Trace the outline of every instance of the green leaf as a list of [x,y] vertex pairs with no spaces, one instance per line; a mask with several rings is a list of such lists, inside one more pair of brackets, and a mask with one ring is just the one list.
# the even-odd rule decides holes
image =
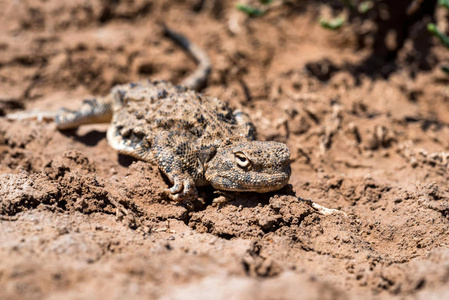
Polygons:
[[263,10],[250,6],[251,5],[241,4],[240,3],[236,5],[236,9],[245,13],[251,17],[258,17],[262,16],[265,12],[265,10]]
[[336,30],[340,28],[345,22],[345,19],[342,17],[338,17],[328,21],[323,19],[320,19],[319,21],[320,25],[324,28],[332,30]]
[[259,0],[260,2],[261,3],[267,5],[265,4],[270,4],[274,1],[272,0]]
[[434,23],[430,23],[428,24],[427,25],[427,30],[435,36],[438,37],[441,42],[445,47],[449,48],[449,37],[439,30]]
[[366,13],[373,8],[374,5],[372,1],[363,1],[363,2],[359,4],[358,9],[359,12],[363,14]]
[[438,3],[440,5],[446,8],[447,9],[449,9],[449,0],[439,0]]
[[442,66],[441,69],[442,71],[448,74],[449,74],[449,66]]
[[343,3],[345,5],[351,9],[355,9],[356,7],[356,6],[352,0],[341,0]]

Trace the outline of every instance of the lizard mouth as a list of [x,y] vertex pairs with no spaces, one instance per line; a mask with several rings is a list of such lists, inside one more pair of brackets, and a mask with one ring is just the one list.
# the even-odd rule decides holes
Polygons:
[[266,174],[253,172],[249,172],[242,174],[234,174],[234,176],[227,175],[229,176],[218,175],[215,179],[211,181],[211,185],[215,188],[221,190],[227,191],[246,192],[253,192],[264,193],[278,190],[282,188],[287,184],[291,173],[289,169],[285,172],[274,174]]

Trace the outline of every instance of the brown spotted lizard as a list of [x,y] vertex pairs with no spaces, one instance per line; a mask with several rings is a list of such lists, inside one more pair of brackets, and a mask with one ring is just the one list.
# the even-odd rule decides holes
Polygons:
[[[115,86],[109,95],[90,100],[84,100],[83,105],[77,110],[62,109],[55,115],[36,114],[38,118],[54,120],[58,129],[62,130],[75,128],[84,124],[110,122],[107,134],[108,143],[117,151],[157,165],[172,183],[172,187],[166,190],[170,198],[177,201],[191,200],[198,196],[196,187],[210,185],[219,190],[225,191],[256,192],[263,193],[278,190],[287,184],[291,175],[290,152],[285,144],[277,142],[255,140],[255,129],[247,114],[237,110],[232,111],[227,104],[213,97],[208,97],[194,91],[204,85],[211,69],[210,61],[207,55],[197,46],[178,33],[165,27],[165,33],[177,42],[193,56],[199,64],[197,70],[182,82],[178,87],[164,81],[144,81]],[[21,119],[21,114],[7,116],[11,119]]]

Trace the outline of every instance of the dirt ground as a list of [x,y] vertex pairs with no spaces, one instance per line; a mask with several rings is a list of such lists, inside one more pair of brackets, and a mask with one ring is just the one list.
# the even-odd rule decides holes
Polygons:
[[[229,204],[213,204],[214,192],[209,188],[200,189],[200,198],[191,204],[169,202],[162,193],[167,184],[156,167],[115,153],[105,140],[106,124],[86,126],[75,131],[59,132],[52,123],[22,122],[0,119],[0,299],[384,299],[388,298],[433,299],[449,298],[449,194],[448,179],[449,157],[449,76],[439,69],[449,58],[449,51],[425,31],[425,24],[434,18],[440,28],[447,28],[445,9],[418,7],[411,18],[404,13],[408,6],[373,8],[370,17],[350,15],[350,22],[335,32],[322,28],[317,21],[320,16],[329,18],[345,10],[339,1],[274,1],[262,17],[252,18],[235,9],[235,1],[71,0],[21,0],[0,2],[0,116],[22,110],[54,111],[61,107],[76,107],[83,98],[106,94],[113,85],[145,78],[161,78],[177,83],[196,67],[191,58],[163,35],[159,25],[162,21],[200,45],[210,56],[214,67],[204,94],[220,98],[250,114],[258,130],[259,139],[285,142],[291,150],[292,174],[289,187],[270,194],[241,193]],[[305,199],[339,211],[328,215],[319,214]]]

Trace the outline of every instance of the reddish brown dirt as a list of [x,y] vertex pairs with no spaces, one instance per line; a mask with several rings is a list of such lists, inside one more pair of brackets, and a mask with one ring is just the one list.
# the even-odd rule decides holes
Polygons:
[[[435,42],[428,55],[434,60],[426,70],[419,69],[413,59],[412,36],[408,36],[393,65],[366,65],[366,57],[373,57],[369,43],[360,48],[355,24],[332,33],[318,26],[317,16],[329,10],[327,5],[311,1],[287,1],[259,18],[250,18],[235,10],[233,1],[202,1],[94,0],[0,1],[0,116],[21,109],[57,110],[60,106],[75,107],[80,99],[106,93],[113,85],[145,78],[163,78],[177,83],[196,66],[183,51],[163,36],[158,23],[162,20],[203,47],[211,57],[214,68],[205,94],[221,98],[251,114],[262,140],[284,141],[292,151],[291,185],[272,195],[239,194],[231,204],[211,204],[213,194],[210,189],[200,189],[200,199],[191,205],[168,202],[161,191],[167,186],[156,167],[118,155],[108,145],[105,138],[106,125],[87,126],[73,132],[58,132],[52,124],[0,120],[0,299],[123,299],[290,299],[449,298],[449,190],[448,186],[449,148],[449,79],[436,65],[449,58],[449,51]],[[322,216],[299,197],[342,212]]]

